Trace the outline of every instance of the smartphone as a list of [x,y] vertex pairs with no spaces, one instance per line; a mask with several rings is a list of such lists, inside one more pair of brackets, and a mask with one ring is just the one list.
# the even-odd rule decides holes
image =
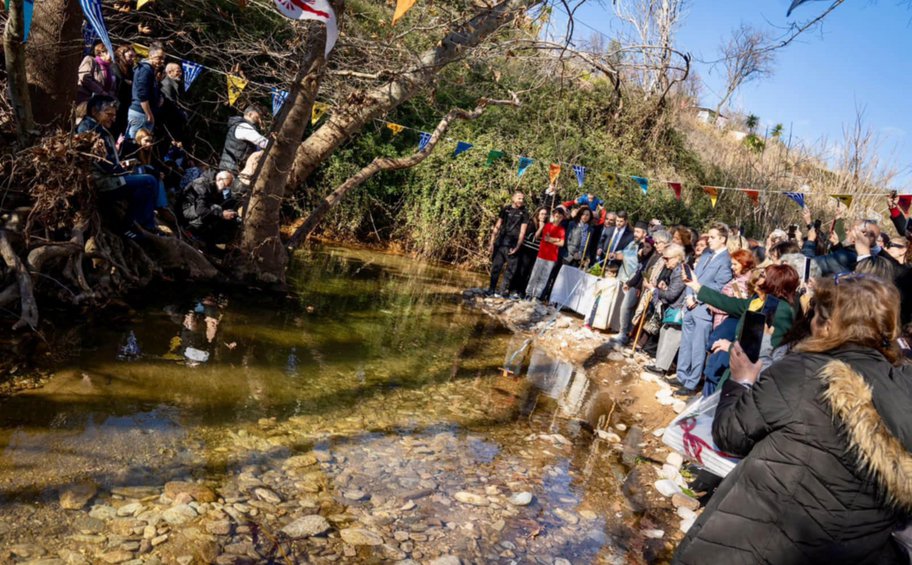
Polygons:
[[805,257],[804,262],[802,274],[802,281],[807,284],[809,281],[811,269],[811,264],[812,258],[808,257]]
[[696,280],[692,269],[689,264],[685,263],[684,263],[682,267],[684,271],[686,279],[691,280],[691,281]]
[[789,225],[787,235],[789,239],[794,239],[796,238],[796,234],[798,227],[797,225]]
[[813,223],[815,231],[819,234],[822,223],[823,222],[819,219],[815,219],[814,224]]
[[909,343],[907,339],[901,337],[897,339],[897,343],[901,351],[906,358],[912,358],[912,348]]
[[759,359],[765,327],[767,322],[767,317],[764,313],[747,311],[745,315],[739,342],[743,350],[752,363],[756,363]]

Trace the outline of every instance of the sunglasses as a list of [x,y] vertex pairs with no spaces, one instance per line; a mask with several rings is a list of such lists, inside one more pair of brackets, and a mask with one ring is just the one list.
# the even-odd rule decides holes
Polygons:
[[834,283],[837,287],[841,281],[848,281],[868,279],[877,279],[877,277],[863,273],[852,272],[847,270],[846,272],[838,273],[833,276]]

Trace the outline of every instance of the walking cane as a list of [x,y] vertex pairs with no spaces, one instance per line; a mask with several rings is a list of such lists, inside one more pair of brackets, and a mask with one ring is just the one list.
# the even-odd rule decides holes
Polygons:
[[651,301],[652,295],[652,291],[648,288],[644,293],[644,297],[646,305],[644,308],[640,318],[635,338],[632,345],[631,356],[635,354],[636,348],[647,317],[648,306]]

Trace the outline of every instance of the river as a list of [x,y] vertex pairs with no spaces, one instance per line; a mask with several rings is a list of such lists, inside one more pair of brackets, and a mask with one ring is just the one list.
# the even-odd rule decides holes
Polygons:
[[[282,302],[266,296],[177,293],[144,306],[127,319],[84,327],[81,351],[57,369],[47,385],[0,401],[0,562],[81,563],[301,563],[305,562],[570,563],[642,561],[643,548],[627,541],[636,511],[621,493],[628,467],[621,465],[621,448],[593,438],[590,426],[608,407],[584,373],[531,347],[514,356],[523,343],[493,319],[463,305],[461,291],[480,282],[476,276],[393,255],[333,247],[317,247],[297,257],[292,277],[296,297]],[[515,376],[499,371],[510,359]]]

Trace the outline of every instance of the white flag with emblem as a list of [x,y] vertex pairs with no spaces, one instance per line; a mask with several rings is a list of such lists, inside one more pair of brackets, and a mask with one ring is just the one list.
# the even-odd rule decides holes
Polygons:
[[273,0],[279,12],[286,17],[296,20],[316,20],[326,24],[327,34],[325,54],[328,55],[338,38],[339,34],[335,13],[327,0]]

